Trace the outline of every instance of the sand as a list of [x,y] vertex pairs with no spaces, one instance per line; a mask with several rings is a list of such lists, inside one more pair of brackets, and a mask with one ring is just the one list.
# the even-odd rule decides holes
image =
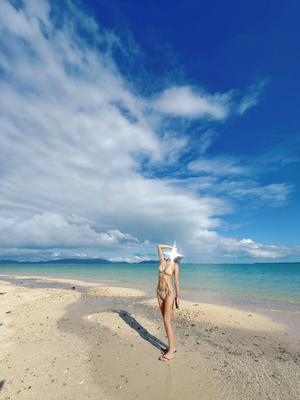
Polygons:
[[177,351],[175,359],[169,362],[157,361],[161,350],[167,344],[162,321],[155,297],[149,297],[142,290],[107,286],[94,283],[64,279],[39,277],[1,276],[0,282],[0,394],[2,399],[147,399],[237,399],[300,399],[300,355],[299,351],[300,337],[291,333],[287,324],[255,311],[220,305],[181,300],[180,310],[175,310],[173,324],[175,330]]

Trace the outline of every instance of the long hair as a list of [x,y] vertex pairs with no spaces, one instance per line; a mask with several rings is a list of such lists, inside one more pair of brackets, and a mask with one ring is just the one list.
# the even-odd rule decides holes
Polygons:
[[180,257],[173,258],[175,259],[173,261],[177,264],[179,265],[181,260],[182,260],[183,257],[182,256]]

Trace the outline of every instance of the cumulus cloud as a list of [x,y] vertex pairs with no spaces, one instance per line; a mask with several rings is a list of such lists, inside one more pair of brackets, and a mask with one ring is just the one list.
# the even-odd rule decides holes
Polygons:
[[[3,246],[35,246],[39,247],[56,246],[106,246],[120,241],[122,235],[134,242],[156,241],[158,237],[165,239],[173,236],[178,227],[188,225],[187,234],[192,234],[194,228],[215,226],[214,214],[222,213],[223,203],[217,199],[199,198],[179,187],[175,189],[165,181],[156,178],[146,179],[140,172],[140,162],[163,164],[169,161],[164,146],[169,146],[169,140],[163,141],[143,111],[144,103],[131,92],[110,55],[91,47],[70,28],[71,23],[57,27],[50,17],[50,7],[47,2],[31,0],[25,3],[24,8],[17,9],[9,2],[1,3],[1,67],[3,72],[1,82],[1,182],[1,226]],[[173,137],[173,153],[180,149],[182,140]]]
[[[113,57],[114,47],[122,47],[121,41],[112,33],[99,28],[96,22],[73,6],[68,7],[64,16],[47,0],[29,0],[16,7],[10,1],[0,2],[0,180],[0,227],[1,257],[32,259],[55,258],[65,256],[141,259],[154,255],[153,246],[157,241],[176,241],[199,260],[203,254],[209,257],[211,250],[226,253],[228,247],[237,255],[245,244],[219,237],[214,231],[221,223],[219,219],[229,208],[227,202],[216,196],[207,194],[199,197],[197,193],[180,182],[176,184],[167,178],[163,179],[156,175],[146,177],[144,171],[154,167],[162,169],[176,161],[187,140],[179,135],[162,133],[165,116],[220,119],[228,117],[230,97],[229,93],[209,95],[186,86],[168,88],[154,98],[140,98],[121,74]],[[215,170],[216,164],[208,158],[205,164],[191,164],[194,170]],[[210,145],[211,138],[208,133],[202,144],[203,154]],[[234,163],[227,161],[227,168],[233,174],[240,173]]]
[[[230,261],[230,260],[243,261],[251,260],[256,261],[283,259],[290,256],[299,254],[300,250],[299,246],[292,247],[275,245],[276,244],[264,244],[258,243],[253,240],[248,238],[244,238],[240,240],[235,238],[225,237],[220,236],[217,232],[203,230],[194,236],[192,247],[197,243],[204,256],[207,261],[215,262]],[[193,253],[192,248],[188,248],[192,255],[192,260],[196,255]]]
[[97,232],[91,228],[89,224],[85,223],[79,223],[68,221],[62,215],[52,212],[43,212],[43,213],[21,218],[15,217],[0,217],[0,247],[14,246],[19,247],[33,246],[49,248],[62,247],[105,246],[111,246],[118,243],[123,242],[127,243],[132,242],[137,243],[138,239],[131,235],[120,231],[116,229],[112,229],[105,232]]

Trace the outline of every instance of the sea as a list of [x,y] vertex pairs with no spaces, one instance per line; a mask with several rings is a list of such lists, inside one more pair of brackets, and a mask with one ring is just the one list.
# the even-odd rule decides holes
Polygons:
[[[237,304],[241,306],[255,305],[274,310],[293,310],[300,312],[300,263],[281,263],[205,264],[191,264],[182,262],[180,266],[180,285],[181,297],[191,300],[210,302],[218,304]],[[98,264],[66,262],[62,264],[32,263],[14,263],[0,264],[0,279],[8,275],[37,276],[68,278],[101,283],[107,285],[129,287],[143,289],[150,295],[155,295],[155,290],[158,277],[158,264],[152,263],[112,263]]]

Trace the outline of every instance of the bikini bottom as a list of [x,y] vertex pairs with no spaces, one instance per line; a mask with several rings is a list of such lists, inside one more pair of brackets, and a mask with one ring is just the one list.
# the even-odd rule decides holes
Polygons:
[[[167,288],[167,285],[165,289],[161,289],[157,288],[156,291],[158,296],[163,300],[164,300],[168,297],[166,296],[172,296],[174,297],[174,294],[172,290],[168,287]],[[176,298],[173,298],[173,303],[172,308],[174,307],[174,303],[175,299]]]

